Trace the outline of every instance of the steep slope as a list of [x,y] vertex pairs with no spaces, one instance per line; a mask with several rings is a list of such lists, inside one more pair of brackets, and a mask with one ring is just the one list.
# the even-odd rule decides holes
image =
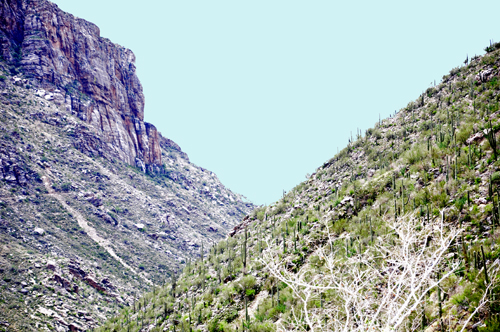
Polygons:
[[500,43],[486,48],[488,54],[472,58],[465,66],[452,69],[437,86],[431,87],[408,106],[356,137],[345,149],[322,166],[306,181],[300,184],[273,205],[254,210],[228,237],[212,247],[208,256],[186,267],[182,274],[161,288],[147,294],[102,326],[99,331],[275,331],[322,331],[411,330],[444,331],[467,329],[498,332],[500,307],[498,300],[500,247],[498,242],[500,165],[497,133],[500,128],[499,100],[500,96]]
[[214,173],[193,164],[177,144],[161,135],[153,125],[144,122],[144,98],[141,85],[135,73],[133,52],[99,36],[99,29],[93,24],[63,12],[49,1],[1,0],[0,6],[0,202],[0,330],[24,331],[89,329],[108,318],[121,306],[130,305],[139,294],[158,284],[200,254],[200,250],[221,239],[253,208],[252,204],[222,185]]

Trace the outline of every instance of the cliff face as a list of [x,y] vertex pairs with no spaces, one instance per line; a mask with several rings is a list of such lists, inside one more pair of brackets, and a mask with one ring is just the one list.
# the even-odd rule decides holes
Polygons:
[[[175,142],[162,136],[154,126],[144,122],[144,95],[134,67],[135,56],[131,51],[100,37],[98,26],[63,12],[48,0],[0,0],[0,288],[0,330],[31,331],[49,330],[66,331],[86,331],[94,328],[123,306],[133,305],[140,292],[162,283],[203,251],[208,252],[210,245],[222,239],[254,206],[222,185],[215,174],[190,162],[188,157]],[[22,309],[16,304],[21,295],[24,299]]]
[[[0,54],[11,66],[11,72],[21,72],[29,80],[30,84],[43,89],[48,93],[45,97],[66,104],[66,108],[97,129],[99,144],[86,144],[84,152],[101,155],[108,158],[116,158],[144,169],[159,170],[157,166],[161,164],[161,155],[159,133],[153,125],[144,122],[144,107],[145,101],[142,86],[136,74],[135,57],[132,51],[113,43],[107,39],[100,37],[100,30],[96,25],[62,11],[54,4],[46,0],[0,0]],[[86,140],[88,133],[83,133],[81,139]]]

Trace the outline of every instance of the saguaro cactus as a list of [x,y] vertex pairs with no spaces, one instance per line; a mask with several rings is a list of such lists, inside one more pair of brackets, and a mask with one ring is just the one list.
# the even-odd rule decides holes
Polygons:
[[246,273],[247,259],[247,228],[245,228],[245,234],[243,248],[243,265],[244,269],[243,271],[244,275]]
[[492,148],[494,160],[495,159],[496,161],[497,157],[497,140],[495,134],[495,133],[492,127],[491,121],[490,119],[489,124],[490,127],[486,135],[487,138],[491,148]]
[[483,246],[481,246],[482,259],[484,271],[486,284],[487,285],[489,284],[489,280],[487,270],[486,261]]
[[200,251],[201,261],[202,262],[203,262],[204,256],[204,249],[203,242],[202,242]]
[[297,235],[295,231],[295,228],[294,231],[294,250],[296,253],[297,249]]
[[374,240],[374,235],[372,225],[371,218],[369,218],[370,227],[371,241],[373,244]]
[[462,248],[465,264],[467,272],[469,269],[469,263],[467,251],[467,248],[462,234],[461,240],[462,244]]

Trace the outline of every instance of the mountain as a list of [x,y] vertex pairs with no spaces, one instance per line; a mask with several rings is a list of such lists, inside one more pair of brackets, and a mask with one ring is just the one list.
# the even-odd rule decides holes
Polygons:
[[99,331],[445,331],[496,331],[500,330],[498,293],[499,287],[500,159],[498,132],[500,128],[500,43],[486,47],[486,54],[465,60],[464,66],[453,68],[439,84],[431,87],[389,118],[380,121],[364,133],[359,132],[342,151],[325,163],[306,181],[299,184],[274,204],[256,209],[224,239],[211,248],[209,254],[187,265],[180,275],[173,276],[167,284],[144,295],[100,327]]
[[255,207],[242,196],[234,193],[221,183],[213,172],[193,164],[176,143],[160,134],[154,125],[144,122],[144,94],[135,70],[134,53],[100,36],[98,26],[60,10],[55,4],[45,0],[1,0],[0,6],[0,197],[0,331],[81,330],[92,328],[113,315],[119,307],[132,304],[139,294],[159,284],[221,239]]

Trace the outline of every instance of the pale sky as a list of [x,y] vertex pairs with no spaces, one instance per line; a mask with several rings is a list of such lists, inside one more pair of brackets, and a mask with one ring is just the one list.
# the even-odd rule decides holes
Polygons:
[[269,204],[281,197],[283,191],[293,188],[346,145],[351,132],[355,135],[357,128],[368,129],[378,121],[406,105],[434,82],[438,83],[449,70],[462,64],[467,55],[482,54],[490,39],[500,41],[498,22],[500,1],[378,1],[210,0],[197,1],[145,0],[139,2],[128,0],[55,0],[59,8],[99,25],[102,36],[133,50],[137,58],[137,70],[146,98],[145,120],[155,125],[163,135],[177,142],[194,163],[215,172],[223,184],[257,204]]

